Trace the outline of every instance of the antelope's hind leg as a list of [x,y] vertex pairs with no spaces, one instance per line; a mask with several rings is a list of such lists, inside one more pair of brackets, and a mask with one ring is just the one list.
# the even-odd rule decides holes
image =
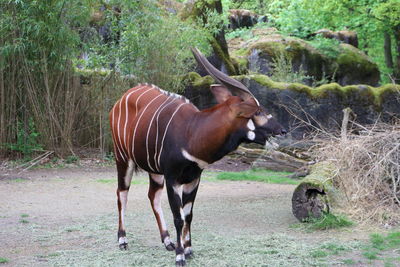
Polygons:
[[133,161],[129,160],[128,162],[118,161],[116,162],[117,166],[118,177],[117,200],[118,212],[119,216],[118,227],[118,240],[120,250],[125,250],[128,248],[128,244],[126,236],[125,223],[125,215],[127,203],[127,199],[132,178],[134,166]]
[[149,186],[148,197],[150,201],[152,209],[156,218],[158,227],[160,232],[161,241],[165,246],[168,251],[175,251],[175,244],[171,241],[169,233],[167,229],[167,226],[164,219],[163,211],[161,205],[161,198],[164,185],[164,179],[163,175],[154,174],[149,172]]

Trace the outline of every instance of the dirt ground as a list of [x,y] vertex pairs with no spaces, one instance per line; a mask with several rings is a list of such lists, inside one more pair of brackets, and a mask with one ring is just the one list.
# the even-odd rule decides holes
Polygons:
[[[98,167],[82,168],[46,169],[38,169],[20,173],[9,171],[0,171],[0,257],[5,258],[9,261],[2,266],[174,266],[174,255],[164,250],[160,242],[156,225],[147,197],[148,179],[143,172],[134,177],[128,199],[127,222],[127,236],[131,246],[128,251],[119,251],[117,243],[116,179],[115,169],[111,167]],[[322,266],[341,265],[338,259],[320,259],[311,257],[310,253],[321,245],[330,242],[349,244],[365,241],[369,236],[365,230],[357,229],[311,233],[300,231],[292,226],[297,223],[291,212],[291,195],[294,189],[293,185],[268,184],[255,182],[239,182],[219,181],[212,177],[213,173],[206,173],[201,183],[194,209],[193,230],[193,246],[196,257],[188,262],[189,266],[304,266]],[[174,237],[172,218],[164,191],[163,198],[164,212],[171,232]]]

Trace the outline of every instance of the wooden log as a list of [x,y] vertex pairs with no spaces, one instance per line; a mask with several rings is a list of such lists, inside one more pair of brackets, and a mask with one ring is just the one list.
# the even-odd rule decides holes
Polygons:
[[310,174],[305,177],[295,190],[292,197],[292,211],[295,217],[300,221],[304,221],[311,217],[317,218],[321,217],[324,212],[328,213],[330,208],[330,204],[334,197],[334,190],[331,181],[333,174],[333,169],[331,165],[325,162],[319,162],[312,166]]
[[285,153],[273,150],[246,148],[241,146],[237,150],[230,154],[230,157],[234,158],[239,161],[249,164],[253,167],[258,168],[263,168],[278,171],[283,171],[294,172],[302,168],[307,165],[307,161],[300,159],[294,157]]

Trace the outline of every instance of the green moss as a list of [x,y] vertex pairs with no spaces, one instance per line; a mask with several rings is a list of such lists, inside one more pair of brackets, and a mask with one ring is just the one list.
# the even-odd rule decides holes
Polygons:
[[191,72],[186,75],[185,80],[194,88],[198,90],[207,89],[207,91],[210,87],[210,85],[214,83],[214,79],[210,76],[209,75],[202,77],[197,73],[195,72]]
[[350,96],[350,94],[357,94],[361,97],[370,99],[370,103],[374,105],[375,107],[380,108],[382,103],[383,98],[390,94],[400,94],[400,85],[390,84],[384,85],[380,87],[375,87],[364,85],[359,85],[341,86],[337,83],[333,83],[327,84],[314,88],[301,84],[297,83],[293,83],[289,84],[285,83],[275,82],[265,75],[259,74],[254,74],[250,75],[244,76],[240,79],[247,78],[253,80],[263,86],[269,89],[289,90],[299,92],[305,93],[313,99],[319,99],[328,97],[331,94],[335,94],[339,95],[344,98]]
[[231,60],[227,54],[223,51],[220,45],[215,38],[210,39],[210,43],[215,53],[222,61],[224,63],[227,70],[230,75],[233,75],[237,73],[237,72]]
[[372,72],[376,72],[378,70],[378,66],[374,63],[360,50],[350,45],[346,44],[340,44],[341,52],[338,58],[337,57],[337,62],[339,66],[339,70],[342,72],[347,72],[352,71],[355,69],[359,69],[361,64],[363,66],[363,70],[368,73]]

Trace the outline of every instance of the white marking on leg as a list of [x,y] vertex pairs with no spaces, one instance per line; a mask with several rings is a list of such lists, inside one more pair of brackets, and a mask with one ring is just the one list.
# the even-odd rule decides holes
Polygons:
[[128,242],[127,243],[127,238],[125,237],[119,237],[119,241],[118,239],[119,244],[127,244]]
[[250,119],[247,124],[248,129],[252,131],[256,130],[255,129],[255,126],[253,121],[254,120]]
[[176,109],[174,113],[171,116],[171,117],[166,126],[163,137],[161,143],[160,151],[158,157],[158,166],[160,166],[160,158],[162,153],[164,141],[167,133],[168,131],[169,126],[176,113],[179,111],[182,106],[188,104],[186,103],[181,103]]
[[183,208],[183,210],[184,218],[191,213],[192,206],[192,202],[188,202],[188,204],[187,202]]
[[185,220],[185,216],[184,212],[182,208],[180,208],[180,215],[182,220],[184,221]]
[[128,164],[128,168],[127,170],[124,178],[125,186],[128,187],[130,186],[132,178],[134,168],[134,164],[132,160],[130,159],[129,158]]
[[156,191],[154,196],[153,203],[154,210],[158,213],[161,224],[162,232],[167,231],[167,227],[166,223],[164,219],[163,212],[161,205],[161,203],[162,189],[158,189],[160,190]]
[[181,198],[182,198],[182,186],[181,184],[177,184],[173,186],[173,189],[176,194]]
[[253,131],[249,131],[247,134],[247,138],[250,140],[254,140],[255,138],[255,133]]
[[190,247],[186,247],[184,250],[184,254],[187,255],[192,254],[192,248]]
[[176,262],[183,261],[185,261],[185,255],[183,254],[178,254],[176,257]]
[[188,194],[192,192],[198,185],[200,181],[200,179],[198,178],[194,180],[190,183],[186,184],[183,185],[183,189],[182,189],[184,193]]
[[187,159],[190,161],[197,163],[197,164],[199,167],[199,168],[203,169],[207,167],[208,165],[209,164],[205,161],[195,157],[196,156],[194,156],[190,154],[184,149],[182,149],[182,155]]
[[159,174],[153,174],[153,172],[150,176],[153,181],[160,185],[163,185],[164,181],[164,176]]
[[119,195],[121,204],[121,219],[122,229],[125,229],[124,219],[125,213],[126,208],[127,204],[128,190],[123,190],[125,191],[119,191]]
[[269,114],[265,117],[267,117],[267,119],[271,119],[273,116]]
[[170,245],[171,243],[172,245],[172,242],[169,236],[166,236],[163,241],[163,242],[166,247]]

